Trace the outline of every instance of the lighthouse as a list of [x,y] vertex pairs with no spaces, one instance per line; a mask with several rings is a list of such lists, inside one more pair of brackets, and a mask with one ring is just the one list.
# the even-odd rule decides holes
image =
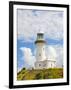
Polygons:
[[35,69],[44,69],[49,68],[53,68],[57,65],[55,64],[56,62],[56,61],[52,59],[48,59],[46,56],[46,42],[44,38],[44,32],[39,32],[38,34],[37,32],[37,37],[35,42],[36,50],[36,55],[34,56],[36,56]]
[[[37,38],[35,42],[36,48],[36,57],[35,68],[38,69],[42,69],[43,67],[44,66],[45,66],[46,54],[45,55],[46,51],[45,53],[46,45],[46,41],[44,39],[44,32],[41,32],[37,33]],[[44,65],[43,64],[44,62]]]
[[46,41],[44,39],[44,33],[43,32],[39,32],[38,34],[37,32],[37,38],[35,42],[36,46],[36,60],[38,61],[42,61],[46,59],[45,50],[46,45]]

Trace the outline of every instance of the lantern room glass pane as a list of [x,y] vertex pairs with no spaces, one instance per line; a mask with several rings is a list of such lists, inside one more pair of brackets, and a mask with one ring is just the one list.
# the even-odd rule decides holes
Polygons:
[[43,34],[38,34],[37,37],[38,41],[40,39],[43,39]]

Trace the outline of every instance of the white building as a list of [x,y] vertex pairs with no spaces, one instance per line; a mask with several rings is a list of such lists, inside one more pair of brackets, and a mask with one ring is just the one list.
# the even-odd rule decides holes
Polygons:
[[36,46],[36,56],[35,69],[42,69],[46,68],[44,69],[49,68],[54,68],[56,65],[56,60],[51,60],[53,59],[49,60],[47,59],[46,56],[46,41],[44,39],[44,33],[42,32],[38,33],[37,34],[37,38],[35,42]]

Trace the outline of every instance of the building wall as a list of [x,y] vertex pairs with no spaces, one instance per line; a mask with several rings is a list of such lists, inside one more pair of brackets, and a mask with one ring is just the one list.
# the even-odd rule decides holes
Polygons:
[[42,61],[46,59],[45,52],[45,44],[43,43],[37,43],[36,48],[36,60],[38,61]]
[[35,69],[43,69],[43,64],[40,60],[39,62],[36,62],[35,65]]
[[49,61],[48,59],[47,68],[52,68],[56,67],[56,62],[54,61]]
[[52,68],[56,67],[56,62],[54,61],[45,60],[43,61],[36,61],[35,64],[35,69],[41,69]]

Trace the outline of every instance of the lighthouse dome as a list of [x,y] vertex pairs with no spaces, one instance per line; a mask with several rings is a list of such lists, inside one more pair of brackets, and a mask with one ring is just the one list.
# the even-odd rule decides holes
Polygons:
[[44,31],[40,30],[39,31],[38,33],[44,34]]

